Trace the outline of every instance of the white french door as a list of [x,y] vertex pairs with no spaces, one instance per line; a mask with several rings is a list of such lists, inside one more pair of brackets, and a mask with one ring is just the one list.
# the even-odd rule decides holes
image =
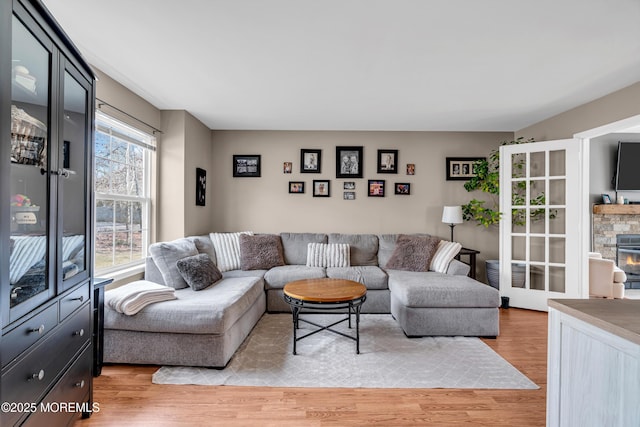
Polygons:
[[500,227],[500,294],[510,298],[510,306],[546,311],[548,298],[582,298],[588,294],[588,284],[585,275],[587,250],[584,246],[588,236],[584,236],[585,215],[587,199],[583,185],[583,163],[588,157],[588,152],[580,138],[505,146],[500,148],[500,209],[502,216]]

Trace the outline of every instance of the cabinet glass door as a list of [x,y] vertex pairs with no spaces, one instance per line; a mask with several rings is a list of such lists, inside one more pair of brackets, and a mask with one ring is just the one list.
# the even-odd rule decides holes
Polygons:
[[11,136],[9,146],[4,149],[11,149],[10,172],[11,211],[9,252],[10,307],[16,307],[28,300],[43,301],[52,296],[53,290],[49,279],[51,271],[48,261],[51,248],[49,240],[51,225],[48,221],[49,180],[50,132],[50,73],[52,58],[51,51],[14,16],[12,22],[11,126]]
[[62,244],[58,256],[59,275],[62,274],[63,290],[86,277],[86,270],[87,194],[87,178],[85,169],[86,151],[88,132],[87,116],[88,90],[79,83],[69,71],[65,71],[63,86],[64,110],[62,124],[62,147],[59,147],[58,178],[58,212],[60,216],[59,223],[62,228]]

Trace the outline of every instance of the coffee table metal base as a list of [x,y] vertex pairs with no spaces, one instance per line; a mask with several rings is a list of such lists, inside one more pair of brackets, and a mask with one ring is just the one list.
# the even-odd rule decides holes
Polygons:
[[[347,302],[337,303],[326,303],[305,301],[293,298],[285,294],[284,299],[291,307],[293,319],[293,355],[297,355],[296,348],[297,341],[313,335],[319,332],[326,330],[353,340],[356,342],[356,353],[359,354],[359,326],[361,306],[366,299],[366,295]],[[322,325],[300,317],[301,312],[304,307],[322,311],[343,310],[347,310],[347,317],[341,319],[328,325]],[[343,322],[348,322],[348,326],[351,330],[352,326],[351,316],[355,314],[355,336],[349,335],[331,328]],[[303,322],[319,328],[302,336],[298,337],[296,332],[299,328],[299,322]]]

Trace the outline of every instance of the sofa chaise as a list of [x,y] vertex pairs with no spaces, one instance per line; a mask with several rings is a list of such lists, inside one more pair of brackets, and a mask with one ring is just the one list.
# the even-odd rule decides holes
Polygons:
[[[497,336],[499,332],[499,295],[496,289],[468,277],[469,266],[455,259],[446,259],[437,271],[409,271],[387,267],[397,265],[399,241],[430,237],[426,235],[320,233],[287,233],[250,237],[250,233],[212,233],[154,244],[150,248],[151,255],[146,259],[145,280],[175,288],[175,300],[149,305],[133,316],[124,315],[105,305],[104,340],[104,362],[109,363],[124,363],[224,367],[261,317],[264,312],[290,312],[290,307],[283,299],[283,288],[286,283],[300,279],[329,277],[355,280],[367,286],[367,300],[362,307],[362,313],[391,313],[407,336],[445,335],[450,336]],[[175,268],[177,260],[194,256],[206,253],[222,273],[222,278],[214,285],[198,291],[191,289]],[[310,261],[312,248],[324,245],[346,248],[347,263],[317,265]],[[270,242],[278,247],[282,259],[274,261],[264,250],[264,242]],[[261,238],[263,247],[241,246]],[[270,259],[266,263],[261,258]]]

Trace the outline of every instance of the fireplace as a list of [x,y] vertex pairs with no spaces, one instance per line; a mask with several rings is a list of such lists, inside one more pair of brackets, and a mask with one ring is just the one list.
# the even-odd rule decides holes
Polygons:
[[640,234],[620,234],[616,236],[616,264],[626,273],[627,277],[626,287],[629,287],[633,288],[640,287]]

